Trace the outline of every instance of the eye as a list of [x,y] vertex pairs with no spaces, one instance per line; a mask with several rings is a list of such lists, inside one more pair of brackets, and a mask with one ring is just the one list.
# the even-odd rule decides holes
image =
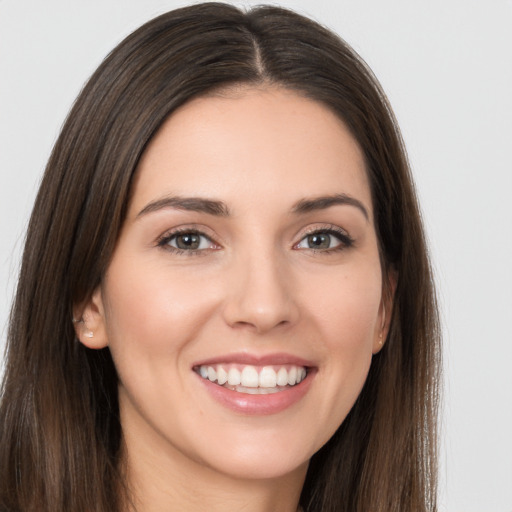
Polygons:
[[176,232],[166,235],[159,241],[158,245],[167,248],[173,249],[179,252],[192,252],[218,248],[217,245],[206,235],[197,231],[189,230],[191,231],[184,231]]
[[300,241],[294,248],[299,249],[308,249],[316,251],[322,251],[341,250],[350,247],[353,243],[352,237],[340,230],[331,228],[329,229],[323,229],[314,231],[308,234],[303,238]]

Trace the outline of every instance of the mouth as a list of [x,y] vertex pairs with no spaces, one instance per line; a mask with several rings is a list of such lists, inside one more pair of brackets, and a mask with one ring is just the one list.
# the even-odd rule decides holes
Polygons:
[[238,414],[247,415],[270,415],[280,413],[298,406],[308,394],[319,368],[312,362],[290,354],[280,353],[261,355],[253,355],[245,353],[234,353],[196,362],[192,368],[203,388],[214,401]]
[[310,369],[306,366],[289,364],[279,365],[266,365],[262,366],[245,364],[223,363],[216,363],[218,364],[201,365],[194,367],[194,371],[203,379],[226,389],[239,393],[243,393],[253,395],[264,395],[278,393],[292,389],[306,379]]

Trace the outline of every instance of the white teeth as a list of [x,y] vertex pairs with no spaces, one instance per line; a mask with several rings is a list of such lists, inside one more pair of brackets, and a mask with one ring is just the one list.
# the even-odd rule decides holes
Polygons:
[[249,387],[254,387],[254,388],[258,387],[259,381],[258,373],[256,369],[252,366],[246,366],[243,370],[241,374],[241,382],[242,386]]
[[213,382],[215,382],[217,379],[217,374],[216,370],[212,367],[208,367],[208,379]]
[[255,388],[247,387],[237,386],[235,391],[250,394],[272,394],[280,392],[280,389],[276,388],[277,387],[271,388],[265,388],[259,387]]
[[228,380],[228,375],[227,373],[222,366],[219,366],[217,370],[217,381],[219,385],[221,385],[225,384]]
[[236,386],[241,384],[241,376],[239,371],[235,368],[230,368],[228,372],[228,384],[232,386]]
[[288,383],[288,373],[285,368],[280,368],[280,369],[277,374],[276,383],[279,386],[286,386]]
[[288,384],[292,386],[296,384],[297,380],[297,368],[295,367],[293,367],[289,370],[288,375]]
[[[293,386],[300,383],[307,375],[306,368],[295,366],[280,367],[266,366],[258,369],[256,366],[247,365],[240,371],[241,367],[231,366],[226,370],[229,365],[211,365],[213,366],[202,365],[197,370],[201,377],[210,381],[215,382],[222,386],[235,387],[237,391],[254,394],[254,393],[263,394],[279,391],[288,386]],[[259,390],[254,392],[249,390]]]
[[277,377],[276,373],[273,368],[269,367],[263,367],[259,375],[259,387],[267,388],[271,388],[276,387],[277,381]]

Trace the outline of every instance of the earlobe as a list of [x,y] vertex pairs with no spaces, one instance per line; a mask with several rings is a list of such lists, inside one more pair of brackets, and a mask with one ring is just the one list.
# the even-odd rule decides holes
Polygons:
[[79,341],[85,346],[92,349],[101,349],[108,346],[108,339],[106,333],[105,319],[102,295],[100,286],[98,286],[88,300],[81,304],[73,306],[73,323],[76,335]]
[[376,334],[376,341],[374,342],[373,353],[374,354],[378,353],[383,347],[386,341],[389,332],[393,307],[395,292],[397,284],[397,272],[394,270],[390,270],[387,274],[383,289],[379,313],[380,322],[378,324],[378,330]]
[[378,330],[376,334],[376,338],[374,343],[372,352],[375,356],[383,347],[385,341],[387,337],[388,327],[386,312],[386,307],[384,298],[381,303],[379,315],[380,320],[382,320],[378,324]]

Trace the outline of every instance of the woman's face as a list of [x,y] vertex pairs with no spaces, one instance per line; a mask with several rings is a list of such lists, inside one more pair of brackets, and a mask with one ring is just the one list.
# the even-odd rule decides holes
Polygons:
[[128,214],[104,280],[83,315],[94,336],[84,342],[92,347],[109,346],[118,372],[121,419],[128,451],[151,453],[153,458],[207,467],[221,473],[247,478],[273,478],[305,466],[310,457],[330,438],[349,412],[363,385],[382,330],[382,280],[369,186],[361,150],[342,122],[325,106],[286,90],[274,88],[256,89],[247,88],[189,101],[167,120],[147,148],[139,165]]

